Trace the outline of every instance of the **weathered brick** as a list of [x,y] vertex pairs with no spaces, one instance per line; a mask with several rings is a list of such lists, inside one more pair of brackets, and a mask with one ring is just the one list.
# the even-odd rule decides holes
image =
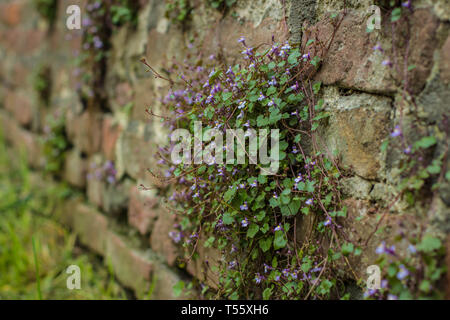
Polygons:
[[32,118],[32,111],[31,102],[29,98],[26,93],[22,91],[18,91],[8,90],[6,94],[4,103],[5,109],[9,110],[21,125],[27,125],[31,124]]
[[176,216],[165,210],[161,210],[158,218],[156,221],[150,237],[150,247],[156,252],[164,256],[167,262],[170,266],[174,265],[179,254],[180,253],[178,248],[173,241],[169,236],[169,232],[174,230],[175,217]]
[[149,191],[145,191],[141,190],[135,185],[130,188],[130,197],[128,211],[128,220],[129,224],[138,230],[141,234],[145,234],[152,230],[155,223],[155,220],[158,216],[158,211],[154,208],[157,204],[158,200],[154,197],[148,195]]
[[103,121],[102,134],[102,152],[106,159],[114,161],[116,156],[116,147],[117,141],[122,130],[121,126],[117,123],[115,123],[113,118],[109,116],[105,116]]
[[84,204],[80,204],[72,208],[68,208],[67,214],[72,216],[72,226],[74,230],[78,235],[81,242],[96,252],[102,255],[106,254],[106,245],[108,237],[108,223],[107,218],[94,209]]
[[123,239],[114,233],[110,232],[107,239],[107,245],[106,258],[113,268],[114,272],[122,283],[126,286],[135,290],[136,294],[140,297],[146,294],[150,288],[150,282],[152,274],[154,270],[152,262],[141,253],[133,250],[125,243]]
[[0,17],[2,22],[10,27],[14,27],[18,25],[21,21],[24,4],[24,2],[20,1],[9,2],[11,3],[1,4],[0,7]]
[[74,149],[69,151],[68,150],[65,161],[64,174],[64,179],[69,183],[76,187],[84,188],[86,184],[87,166],[87,161],[82,158],[81,154],[78,149]]
[[73,141],[76,147],[81,151],[89,155],[94,153],[100,151],[102,136],[102,114],[98,112],[90,110],[86,110],[80,115],[74,114],[72,111],[68,111],[67,116],[67,123],[66,128],[69,140]]

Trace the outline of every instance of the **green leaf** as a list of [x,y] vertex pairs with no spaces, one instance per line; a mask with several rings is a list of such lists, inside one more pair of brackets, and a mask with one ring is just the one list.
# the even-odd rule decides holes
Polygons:
[[223,214],[222,219],[222,220],[225,225],[229,225],[233,223],[235,221],[233,217],[230,215],[231,214],[227,212]]
[[288,62],[291,64],[294,64],[298,62],[298,58],[302,55],[301,54],[298,48],[293,50],[292,51],[288,58]]
[[441,243],[440,239],[427,235],[422,240],[417,246],[417,249],[420,251],[427,252],[431,252],[440,248],[442,244]]
[[395,22],[399,20],[401,17],[402,11],[400,7],[396,8],[392,11],[391,16],[391,22]]
[[173,293],[175,297],[179,297],[182,293],[184,289],[185,285],[184,281],[179,280],[173,287]]
[[233,199],[237,189],[233,186],[234,187],[230,188],[226,191],[224,195],[224,200],[227,202],[231,202],[229,201]]
[[291,216],[297,214],[300,208],[301,204],[300,200],[292,200],[289,204],[285,205],[283,205],[280,207],[282,215],[285,216]]
[[342,254],[346,256],[347,255],[353,252],[354,248],[354,245],[351,243],[347,243],[343,245],[342,246],[342,251],[341,249]]
[[272,288],[266,288],[263,292],[263,300],[269,300],[272,295]]
[[277,250],[285,247],[287,243],[287,240],[283,231],[279,230],[275,232],[274,242],[273,240],[274,249]]
[[256,235],[259,230],[259,226],[258,225],[253,223],[254,224],[251,224],[247,232],[247,237],[252,238]]
[[231,92],[224,92],[223,91],[222,96],[223,101],[226,101],[232,97],[233,93]]
[[427,136],[429,137],[424,137],[421,139],[415,142],[414,145],[415,149],[421,148],[424,149],[428,148],[432,146],[437,142],[435,137],[433,136]]
[[270,248],[272,243],[272,237],[268,237],[259,240],[259,245],[263,252],[267,252]]

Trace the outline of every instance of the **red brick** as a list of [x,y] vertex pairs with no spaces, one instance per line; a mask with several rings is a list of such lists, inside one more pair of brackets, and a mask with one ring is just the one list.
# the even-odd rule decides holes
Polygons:
[[100,254],[104,255],[106,251],[106,243],[108,235],[108,222],[105,216],[102,215],[94,209],[86,205],[80,204],[67,212],[68,215],[72,215],[73,225],[72,227],[79,237],[81,242],[86,245],[91,249]]
[[8,90],[5,97],[5,109],[9,110],[21,125],[29,125],[32,120],[32,111],[31,102],[29,98],[23,92],[19,92],[10,90]]
[[116,156],[116,144],[122,130],[121,126],[117,123],[114,123],[114,119],[110,116],[105,116],[103,121],[102,134],[102,152],[106,159],[114,161]]
[[21,22],[22,11],[23,9],[24,3],[20,1],[16,1],[9,3],[0,5],[0,15],[2,22],[10,26],[11,27],[13,27],[17,25]]
[[145,234],[152,230],[156,219],[158,215],[158,211],[154,209],[157,203],[157,199],[150,196],[146,195],[149,191],[145,191],[139,190],[137,186],[132,186],[130,189],[130,197],[128,211],[128,220],[129,224],[138,230],[141,234]]

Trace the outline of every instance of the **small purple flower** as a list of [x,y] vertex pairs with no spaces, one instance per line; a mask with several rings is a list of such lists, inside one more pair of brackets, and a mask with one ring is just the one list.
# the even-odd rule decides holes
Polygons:
[[290,270],[286,268],[282,270],[282,274],[284,277],[288,277],[290,272]]
[[324,226],[327,226],[331,224],[332,222],[331,217],[328,217],[324,223]]
[[376,254],[380,254],[379,255],[384,253],[386,248],[386,244],[384,240],[376,249],[375,252]]
[[296,146],[293,146],[292,151],[293,154],[297,154],[299,152]]
[[257,181],[256,180],[254,181],[248,185],[251,187],[257,187]]
[[263,94],[262,92],[261,92],[258,98],[258,101],[261,101],[266,98]]
[[261,281],[265,278],[259,274],[261,273],[256,273],[255,277],[255,281],[257,284],[261,283]]
[[282,50],[287,51],[291,49],[291,47],[287,41],[283,46],[284,47],[281,47]]
[[273,76],[271,81],[268,82],[268,84],[272,86],[276,86],[277,84],[277,82],[275,76]]
[[311,198],[309,199],[305,202],[305,204],[310,205],[314,204],[313,203],[313,199]]
[[274,229],[274,231],[281,231],[282,229],[282,227],[280,223],[279,225],[277,225]]
[[245,39],[245,37],[241,36],[238,40],[238,42],[244,44],[242,45],[246,46]]
[[399,125],[398,125],[393,129],[395,130],[391,133],[391,137],[397,137],[401,135],[402,133]]
[[247,102],[243,101],[238,105],[238,109],[243,109],[245,107],[246,103]]
[[246,55],[248,57],[252,55],[253,53],[253,48],[249,47],[250,48],[246,48],[243,52],[242,50],[242,54]]
[[[244,205],[243,203],[240,207],[240,209],[244,211],[248,210],[248,206],[246,201],[245,200]],[[243,226],[245,227],[244,224]],[[244,220],[246,220],[245,218]]]
[[404,149],[404,153],[406,154],[410,154],[412,150],[411,146],[408,146],[408,147]]
[[236,267],[237,263],[236,261],[231,261],[230,263],[229,261],[228,269],[234,269]]
[[306,54],[302,55],[302,57],[304,60],[308,60],[312,57],[311,56],[309,52]]
[[274,281],[278,282],[280,279],[280,275],[276,275],[274,278]]
[[407,1],[402,3],[402,6],[406,8],[411,9],[412,7],[412,5],[411,0],[409,0]]
[[376,44],[373,48],[374,51],[378,51],[383,52],[383,50],[380,44],[378,42],[377,45]]
[[299,172],[299,174],[295,180],[293,180],[297,183],[298,183],[303,180],[303,178],[301,174]]
[[275,105],[275,103],[273,99],[270,101],[269,100],[268,106],[270,107]]
[[393,66],[392,62],[389,60],[384,60],[382,63],[382,65],[386,66],[391,67]]
[[411,252],[409,253],[415,254],[417,251],[416,247],[414,245],[410,244],[408,247],[408,250]]
[[299,89],[299,85],[297,81],[296,82],[296,83],[290,87],[292,90],[297,91]]
[[402,280],[406,278],[409,274],[409,272],[405,267],[403,264],[399,266],[400,270],[397,274],[397,279]]
[[169,236],[175,243],[179,243],[181,240],[182,236],[181,232],[179,232],[171,231],[170,233],[169,231]]
[[247,218],[244,218],[241,222],[242,227],[244,227],[244,228],[248,226],[249,223]]
[[272,270],[272,267],[268,265],[265,263],[263,263],[264,268],[264,272],[266,273],[271,270]]
[[398,297],[397,296],[392,294],[388,294],[387,299],[390,300],[398,300]]

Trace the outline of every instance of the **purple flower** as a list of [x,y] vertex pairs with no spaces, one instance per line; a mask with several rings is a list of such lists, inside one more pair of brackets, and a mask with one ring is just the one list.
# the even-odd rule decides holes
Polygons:
[[291,49],[291,47],[287,41],[283,46],[284,47],[281,47],[282,50],[287,51]]
[[238,109],[243,109],[245,107],[246,103],[247,102],[243,101],[238,105]]
[[405,267],[403,264],[399,266],[400,270],[397,274],[397,279],[402,280],[406,278],[409,274],[409,272]]
[[394,129],[395,130],[391,133],[391,137],[397,137],[401,135],[402,133],[400,128],[398,124]]
[[328,217],[324,223],[324,226],[327,226],[331,224],[332,222],[331,217]]
[[406,154],[410,154],[412,150],[411,146],[408,146],[408,147],[404,149],[404,153]]
[[263,94],[262,91],[259,96],[258,101],[261,101],[266,98]]
[[248,226],[249,223],[247,218],[244,218],[241,222],[242,227],[244,227],[244,228]]
[[382,65],[386,66],[391,67],[393,66],[392,62],[389,60],[384,60],[382,63]]
[[257,187],[257,181],[256,180],[254,181],[248,185],[251,187]]
[[306,60],[308,60],[312,57],[311,56],[309,52],[308,53],[303,55],[302,58]]
[[416,247],[414,245],[410,244],[408,247],[408,250],[413,254],[415,254],[417,251]]
[[264,272],[266,273],[271,270],[272,270],[272,267],[268,265],[265,263],[263,263],[264,268]]
[[[248,210],[248,206],[246,201],[245,200],[244,205],[243,203],[240,207],[240,209],[244,211],[247,210]],[[244,220],[246,220],[245,218]]]
[[313,203],[313,199],[311,198],[309,199],[305,202],[305,204],[310,205],[314,204]]
[[281,231],[282,229],[282,227],[280,223],[279,225],[277,225],[274,229],[274,231]]
[[241,36],[238,40],[238,42],[244,44],[242,45],[246,46],[245,39],[245,37]]
[[280,275],[276,275],[274,278],[274,281],[278,282],[280,279]]
[[236,261],[231,261],[230,263],[229,261],[228,269],[234,269],[236,267],[237,263]]
[[290,270],[286,268],[282,270],[282,274],[284,277],[288,277],[290,272],[289,273]]
[[253,52],[253,48],[249,47],[250,48],[246,48],[243,52],[242,50],[242,54],[247,55],[248,57],[252,55],[253,54],[252,50]]
[[411,9],[412,7],[412,5],[411,0],[409,0],[407,1],[402,3],[402,6],[406,8]]
[[293,146],[292,151],[293,154],[297,154],[299,152],[297,148],[295,147],[297,146]]
[[303,178],[301,174],[299,172],[299,174],[295,180],[293,180],[297,183],[303,180]]
[[273,98],[270,102],[269,100],[268,106],[270,107],[275,105],[274,100],[273,102]]
[[258,284],[265,278],[259,274],[261,273],[256,273],[255,278],[255,282]]
[[398,300],[398,297],[397,296],[392,294],[388,294],[387,299],[390,300]]
[[377,45],[376,44],[373,48],[374,51],[378,51],[383,52],[383,50],[380,44],[378,42]]
[[175,243],[179,243],[181,240],[182,236],[181,232],[179,232],[171,231],[170,233],[169,231],[169,236]]
[[273,76],[271,81],[268,82],[268,84],[272,86],[276,86],[277,84],[277,82],[275,76]]
[[296,83],[290,87],[291,89],[295,91],[299,89],[299,85],[297,81],[296,82]]

